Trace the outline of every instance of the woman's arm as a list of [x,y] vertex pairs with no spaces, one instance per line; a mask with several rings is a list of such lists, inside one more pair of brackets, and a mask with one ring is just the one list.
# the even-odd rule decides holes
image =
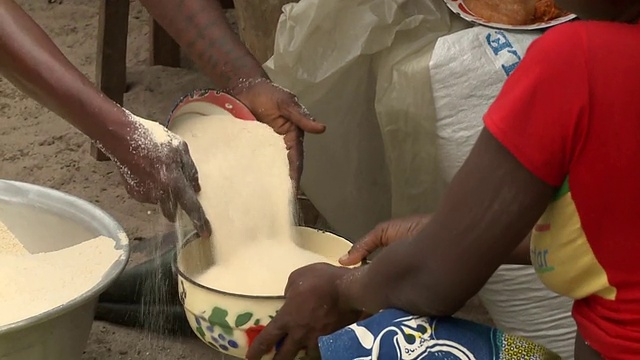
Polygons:
[[[342,266],[354,266],[359,264],[378,250],[382,250],[397,241],[409,239],[413,237],[422,230],[431,219],[432,214],[425,214],[423,215],[416,215],[400,219],[394,219],[378,224],[375,228],[354,244],[348,252],[339,261]],[[504,264],[523,265],[531,265],[530,252],[530,233],[505,260]]]
[[531,233],[529,233],[525,238],[511,253],[504,262],[504,264],[519,265],[531,265],[531,253],[530,249]]
[[[178,205],[189,215],[197,231],[203,236],[209,236],[212,230],[195,193],[200,189],[197,171],[188,151],[186,143],[155,123],[141,119],[128,112],[105,96],[79,71],[66,58],[41,28],[12,0],[0,0],[0,73],[25,93],[66,120],[97,143],[116,162],[125,182],[128,193],[138,201],[159,204],[165,217],[174,221]],[[149,126],[154,126],[165,132],[170,141],[158,144]]]
[[397,242],[391,245],[370,264],[349,273],[339,283],[341,297],[347,306],[373,313],[385,308],[399,308],[418,315],[451,315],[481,288],[492,274],[524,239],[551,199],[553,188],[533,175],[501,144],[485,129],[481,134],[470,155],[452,182],[440,207],[431,220],[417,236],[409,240]]
[[129,122],[125,111],[105,96],[80,72],[71,64],[41,28],[12,0],[0,0],[0,73],[25,93],[71,123],[75,127],[92,139],[100,143],[107,148],[113,148],[112,144],[120,143],[126,137],[124,133]]
[[258,62],[233,31],[230,26],[219,0],[140,0],[152,16],[183,48],[205,74],[211,78],[219,88],[229,90],[234,93],[248,81],[269,78]]

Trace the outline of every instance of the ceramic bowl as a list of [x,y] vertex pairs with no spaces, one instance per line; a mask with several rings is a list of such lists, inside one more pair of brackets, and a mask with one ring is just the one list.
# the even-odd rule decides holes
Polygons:
[[[202,248],[201,239],[192,234],[185,242],[178,254],[176,270],[178,277],[179,298],[184,307],[187,318],[191,327],[201,340],[216,350],[235,357],[243,358],[252,342],[259,333],[271,320],[279,309],[284,303],[284,296],[254,296],[230,293],[205,286],[194,281],[193,277],[205,270],[205,266],[189,260],[197,257]],[[337,264],[337,260],[350,249],[351,245],[347,240],[330,233],[304,227],[297,227],[296,231],[302,248],[323,256],[331,263]],[[272,353],[263,359],[272,359]]]

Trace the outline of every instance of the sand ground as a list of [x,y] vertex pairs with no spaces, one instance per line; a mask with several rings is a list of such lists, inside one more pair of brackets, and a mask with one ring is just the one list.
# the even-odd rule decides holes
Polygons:
[[[119,175],[112,163],[94,161],[89,155],[89,140],[65,122],[21,93],[5,80],[0,77],[0,177],[33,183],[61,190],[92,202],[103,208],[119,221],[132,239],[137,240],[162,232],[166,226],[156,207],[140,204],[129,198],[120,183]],[[130,89],[125,98],[125,106],[138,115],[152,119],[163,120],[177,99],[190,90],[210,85],[209,81],[193,70],[147,67],[149,22],[148,16],[138,2],[132,1],[129,27],[128,54],[128,80]],[[90,79],[95,79],[98,14],[99,0],[61,0],[51,3],[46,0],[19,0],[19,2],[49,34],[67,57]],[[96,321],[83,359],[113,360],[146,359],[162,360],[185,359],[221,359],[221,357],[195,339],[178,339],[153,337],[140,331],[113,326]],[[475,299],[465,312],[465,317],[487,320]]]

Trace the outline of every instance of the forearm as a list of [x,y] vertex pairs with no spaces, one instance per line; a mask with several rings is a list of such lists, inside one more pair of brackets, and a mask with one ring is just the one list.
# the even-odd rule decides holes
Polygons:
[[[427,263],[418,264],[413,261],[404,262],[400,259],[410,259],[415,248],[415,244],[410,244],[411,240],[394,243],[383,251],[369,264],[355,269],[345,276],[338,282],[339,296],[344,307],[373,314],[387,308],[398,308],[417,315],[434,316],[445,316],[455,312],[456,305],[450,302],[445,306],[440,306],[445,302],[437,301],[431,301],[428,297],[437,298],[442,288],[423,275],[430,273],[434,275],[431,280],[437,280],[437,271],[430,269]],[[421,294],[420,288],[435,289],[426,297]]]
[[98,91],[92,83],[71,64],[41,28],[12,0],[0,0],[0,72],[17,87],[37,101],[65,119],[82,132],[93,139],[102,142],[109,142],[113,133],[109,130],[126,122],[125,111]]
[[245,82],[252,79],[268,78],[261,65],[253,56],[230,27],[219,0],[140,0],[152,16],[181,46],[205,74],[211,78],[218,87],[234,92]]
[[529,233],[525,238],[507,258],[504,264],[521,265],[531,265],[531,257],[530,246],[531,234]]
[[[509,255],[516,244],[510,249],[500,249],[494,246],[489,246],[481,251],[467,251],[464,244],[454,243],[450,239],[446,241],[430,241],[435,238],[445,239],[450,234],[464,231],[466,240],[471,241],[484,237],[481,230],[473,231],[471,226],[464,229],[448,228],[445,224],[434,219],[426,227],[424,231],[414,238],[392,244],[369,264],[355,270],[340,281],[341,299],[347,306],[373,314],[385,308],[398,308],[416,315],[429,316],[449,316],[458,311],[483,285],[497,268]],[[489,249],[496,249],[494,254]],[[414,254],[422,254],[418,258]]]

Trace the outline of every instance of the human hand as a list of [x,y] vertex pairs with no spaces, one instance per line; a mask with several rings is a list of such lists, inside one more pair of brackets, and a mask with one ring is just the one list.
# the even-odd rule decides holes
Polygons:
[[163,126],[155,122],[140,118],[127,112],[130,122],[122,128],[113,130],[118,134],[113,142],[107,143],[95,142],[116,164],[123,179],[127,192],[137,201],[160,205],[163,215],[171,222],[176,221],[178,205],[182,208],[189,217],[200,236],[208,238],[211,234],[211,226],[196,195],[200,190],[198,172],[189,152],[187,144],[178,136],[170,132]]
[[316,121],[300,103],[294,94],[274,84],[268,79],[261,78],[246,81],[233,88],[232,94],[248,107],[257,119],[273,128],[276,133],[283,135],[288,152],[288,157],[290,165],[290,175],[297,189],[302,172],[303,164],[303,140],[305,132],[319,134],[325,132],[326,126]]
[[405,218],[390,220],[379,224],[359,241],[352,246],[348,253],[339,259],[340,264],[344,266],[350,266],[357,265],[377,249],[385,247],[398,240],[413,237],[431,220],[432,214],[418,215]]
[[323,263],[317,263],[296,270],[290,276],[285,291],[286,301],[275,317],[254,340],[245,357],[249,360],[258,360],[272,351],[276,344],[281,343],[273,360],[293,360],[300,351],[305,350],[308,357],[319,358],[318,337],[332,333],[359,320],[361,312],[349,308],[341,303],[338,291],[337,282],[353,269],[338,267]]

